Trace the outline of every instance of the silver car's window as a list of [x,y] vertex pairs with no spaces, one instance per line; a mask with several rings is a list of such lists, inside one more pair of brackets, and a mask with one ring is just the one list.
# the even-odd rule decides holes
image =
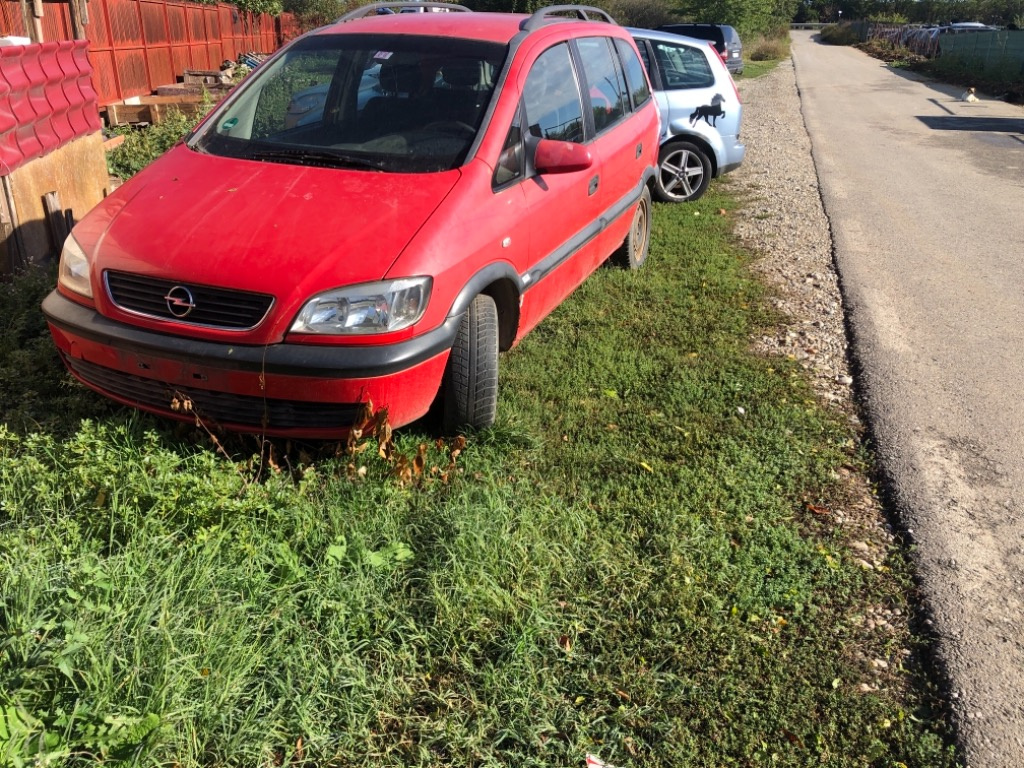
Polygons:
[[457,167],[464,162],[480,128],[508,49],[504,46],[480,41],[410,35],[394,36],[344,34],[340,35],[316,35],[301,39],[281,56],[253,74],[237,95],[215,114],[190,144],[201,151],[259,161],[402,172],[435,172]]
[[535,137],[582,143],[585,137],[581,97],[578,83],[567,44],[559,44],[545,51],[537,60],[532,67],[524,88],[524,100],[530,133]]
[[665,89],[668,90],[711,87],[715,84],[715,77],[704,51],[692,46],[682,45],[655,40],[651,40],[655,59],[659,67]]

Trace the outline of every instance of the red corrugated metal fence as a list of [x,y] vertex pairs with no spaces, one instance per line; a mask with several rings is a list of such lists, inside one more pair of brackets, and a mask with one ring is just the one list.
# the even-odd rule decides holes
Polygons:
[[0,176],[7,175],[28,161],[53,151],[78,137],[101,130],[97,100],[91,81],[92,70],[87,55],[88,45],[86,41],[65,41],[13,47],[0,47]]
[[[90,0],[88,4],[89,23],[84,26],[90,44],[89,55],[95,74],[95,84],[100,106],[151,93],[159,86],[173,83],[188,69],[218,69],[224,59],[236,60],[239,54],[251,51],[269,54],[298,32],[288,14],[277,19],[267,14],[251,14],[227,4],[208,5],[172,0]],[[45,2],[43,28],[45,40],[67,40],[73,36],[67,3]],[[16,0],[0,0],[0,35],[26,35],[19,4]]]

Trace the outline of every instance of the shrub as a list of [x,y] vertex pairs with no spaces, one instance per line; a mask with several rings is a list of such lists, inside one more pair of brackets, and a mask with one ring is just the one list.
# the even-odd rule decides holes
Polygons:
[[[192,116],[187,115],[176,109],[170,109],[165,117],[161,122],[141,128],[127,126],[118,128],[114,131],[125,135],[125,141],[107,155],[108,172],[125,180],[137,173],[173,146],[198,124],[214,105],[214,100],[205,90],[198,115]],[[250,71],[245,67],[243,72],[236,73],[239,81]]]
[[894,25],[904,25],[908,23],[907,17],[902,14],[894,12],[888,12],[886,13],[878,13],[870,15],[868,19],[871,23]]
[[842,45],[851,46],[861,42],[860,37],[856,29],[850,25],[846,24],[833,24],[823,28],[820,33],[820,38],[823,43],[834,45]]
[[748,59],[752,61],[776,61],[784,59],[789,55],[789,43],[787,34],[787,38],[757,36],[746,47]]
[[619,24],[650,29],[675,21],[665,0],[609,0],[601,5]]

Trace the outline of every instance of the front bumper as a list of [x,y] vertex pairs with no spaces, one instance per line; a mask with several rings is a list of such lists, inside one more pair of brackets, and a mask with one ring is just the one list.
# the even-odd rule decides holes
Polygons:
[[436,396],[461,316],[449,317],[443,325],[421,336],[394,344],[366,346],[337,346],[282,343],[264,346],[243,346],[161,334],[116,322],[53,291],[41,305],[63,360],[75,377],[91,388],[123,404],[182,421],[201,419],[210,426],[269,435],[320,438],[342,437],[364,417],[367,402],[376,410],[387,408],[391,426],[402,426],[424,415]]

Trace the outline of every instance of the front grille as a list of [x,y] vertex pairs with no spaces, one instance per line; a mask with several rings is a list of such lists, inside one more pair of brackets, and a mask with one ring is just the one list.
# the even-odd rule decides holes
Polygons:
[[78,359],[62,355],[69,368],[83,380],[104,392],[114,395],[139,407],[151,409],[168,414],[176,413],[171,406],[173,400],[185,398],[191,401],[193,411],[203,419],[218,424],[230,424],[258,431],[265,429],[294,429],[298,430],[345,429],[351,427],[363,414],[363,405],[268,399],[200,389],[175,387],[158,381],[121,372]]
[[[160,279],[120,272],[106,271],[105,278],[109,294],[114,304],[123,309],[155,318],[197,325],[235,330],[251,329],[258,325],[267,314],[273,302],[272,296]],[[173,313],[166,297],[176,288],[175,295],[191,296],[194,307],[185,317]]]

